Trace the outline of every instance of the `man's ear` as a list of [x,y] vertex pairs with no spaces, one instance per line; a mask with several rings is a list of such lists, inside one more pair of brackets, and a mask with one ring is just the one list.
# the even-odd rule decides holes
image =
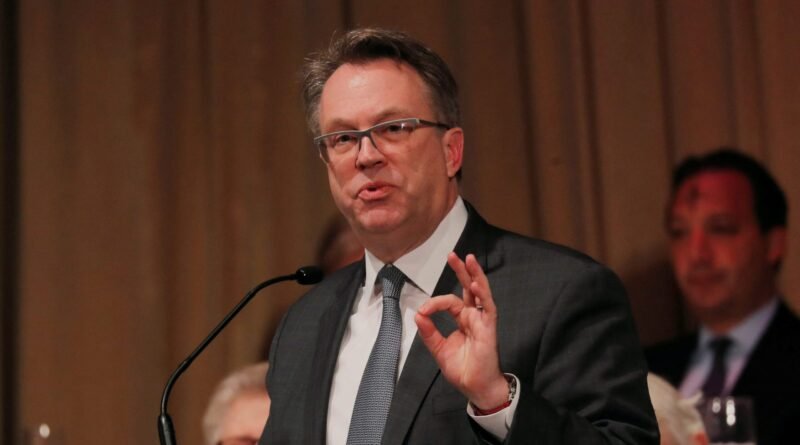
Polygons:
[[767,252],[766,252],[768,261],[773,265],[777,267],[783,260],[786,254],[787,232],[786,227],[774,227],[768,231],[766,235],[767,246]]
[[455,127],[446,131],[445,135],[443,136],[447,173],[448,177],[451,178],[455,177],[456,173],[461,169],[463,160],[464,138],[463,129],[459,127]]

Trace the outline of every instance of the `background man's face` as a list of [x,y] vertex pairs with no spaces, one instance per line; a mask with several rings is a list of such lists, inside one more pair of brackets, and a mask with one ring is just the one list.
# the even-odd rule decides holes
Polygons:
[[[327,166],[332,195],[337,205],[360,238],[378,235],[405,233],[405,239],[416,233],[427,237],[446,213],[457,194],[457,186],[452,178],[460,165],[460,145],[455,159],[449,141],[455,132],[460,139],[460,128],[444,132],[435,128],[419,128],[413,132],[404,146],[375,148],[367,138],[362,139],[359,151],[337,161],[332,160]],[[389,120],[411,117],[437,121],[422,79],[411,67],[387,59],[383,59],[362,64],[346,64],[337,69],[326,83],[321,97],[319,114],[321,133],[344,130],[364,129]]]
[[270,409],[270,399],[265,391],[252,391],[239,394],[232,402],[230,407],[221,421],[220,428],[220,436],[222,445],[234,445],[256,443],[261,434]]
[[770,233],[762,235],[754,210],[752,189],[745,176],[735,170],[704,171],[687,179],[676,192],[668,216],[671,256],[676,277],[690,310],[704,323],[718,323],[722,320],[738,321],[770,298],[775,291],[773,266],[783,253],[770,239]]

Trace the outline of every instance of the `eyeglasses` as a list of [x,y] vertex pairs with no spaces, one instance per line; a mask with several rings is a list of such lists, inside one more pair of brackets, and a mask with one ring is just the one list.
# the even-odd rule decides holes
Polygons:
[[416,118],[406,118],[384,122],[363,130],[354,130],[338,131],[324,134],[313,139],[314,143],[317,147],[323,160],[328,163],[335,159],[340,158],[350,153],[355,146],[360,150],[361,142],[366,135],[376,149],[381,150],[388,146],[393,146],[405,142],[416,128],[437,127],[448,131],[451,127],[442,123],[429,121]]

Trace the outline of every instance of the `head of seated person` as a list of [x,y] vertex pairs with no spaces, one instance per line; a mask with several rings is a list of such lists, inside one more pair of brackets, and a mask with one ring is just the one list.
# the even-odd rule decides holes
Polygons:
[[206,445],[256,445],[269,415],[270,401],[265,382],[268,363],[262,362],[247,366],[232,373],[223,379],[217,387],[211,397],[203,419],[203,428]]
[[669,238],[671,260],[677,282],[690,313],[707,329],[717,335],[724,335],[776,297],[778,293],[778,271],[787,252],[787,202],[784,192],[769,171],[752,157],[731,148],[722,148],[700,156],[692,156],[683,161],[674,171],[671,197],[666,207],[666,226]]

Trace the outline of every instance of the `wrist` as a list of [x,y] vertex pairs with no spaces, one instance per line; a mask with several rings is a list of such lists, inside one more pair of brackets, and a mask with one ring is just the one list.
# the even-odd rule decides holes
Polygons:
[[496,413],[510,406],[516,393],[516,380],[512,375],[504,374],[501,387],[504,388],[498,393],[502,394],[502,397],[492,398],[491,400],[487,400],[480,404],[470,401],[471,406],[476,415],[483,416]]

